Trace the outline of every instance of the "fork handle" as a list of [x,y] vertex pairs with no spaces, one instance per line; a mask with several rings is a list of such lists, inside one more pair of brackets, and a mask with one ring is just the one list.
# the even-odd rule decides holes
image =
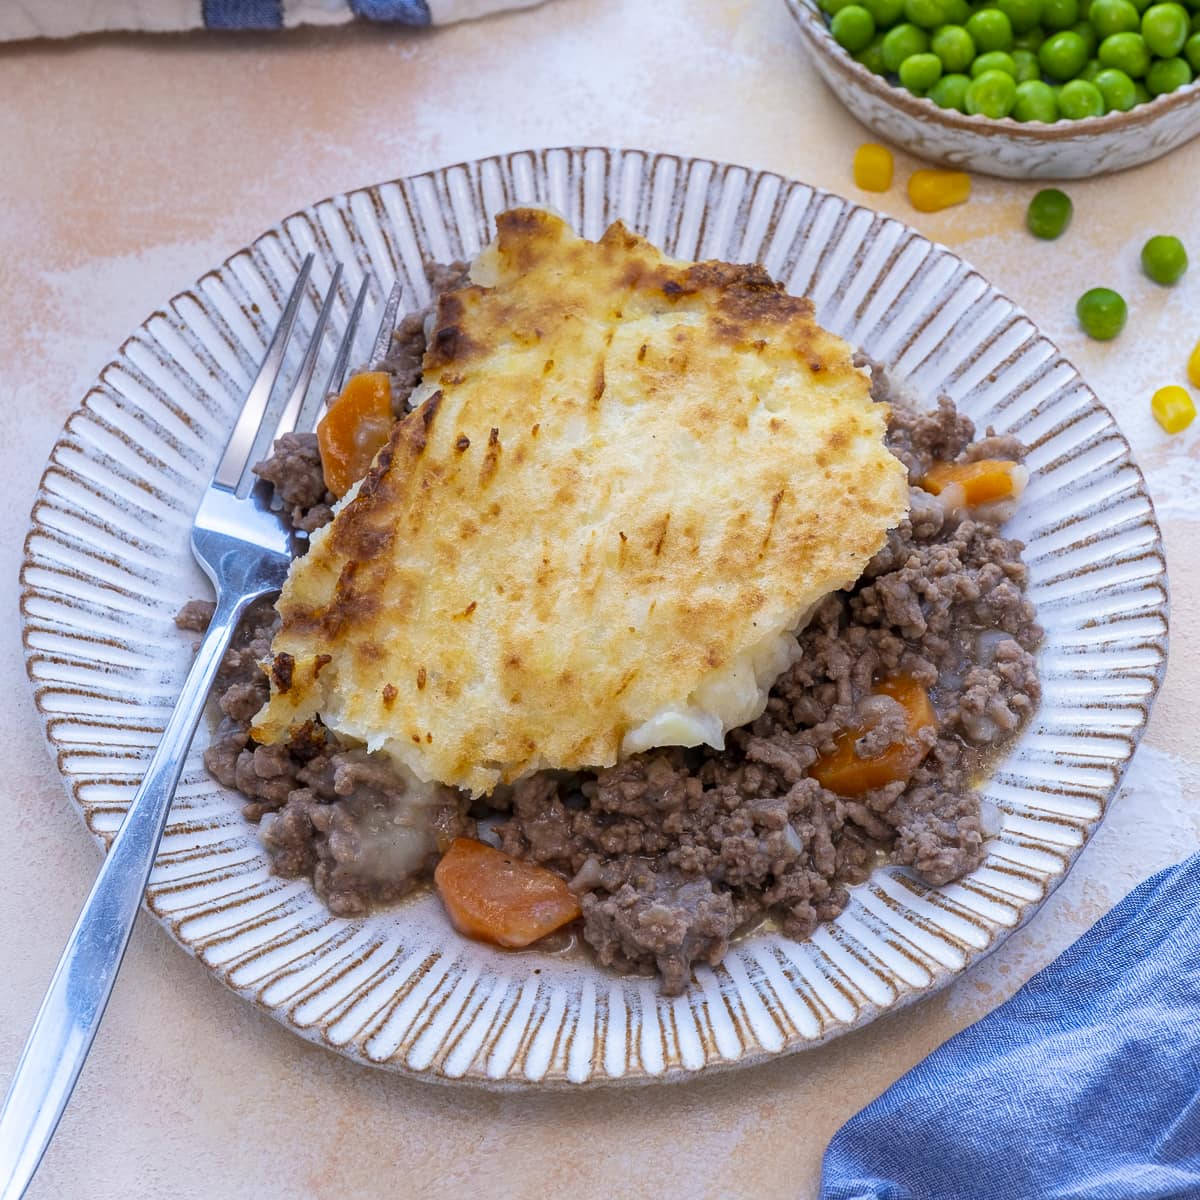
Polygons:
[[256,596],[219,596],[216,609],[159,743],[65,947],[16,1068],[0,1116],[0,1200],[19,1200],[30,1182],[66,1106],[106,1008],[141,903],[189,747],[222,659],[243,611]]

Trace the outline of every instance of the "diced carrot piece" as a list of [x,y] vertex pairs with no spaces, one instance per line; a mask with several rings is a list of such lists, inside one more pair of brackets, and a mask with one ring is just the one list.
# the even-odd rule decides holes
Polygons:
[[[983,459],[973,462],[964,463],[948,462],[936,463],[921,481],[920,487],[933,494],[937,494],[950,484],[957,483],[964,489],[966,505],[977,505],[1008,498],[1019,491],[1014,477],[1020,465],[1009,460]],[[1022,473],[1020,480],[1022,485],[1025,477]]]
[[873,758],[860,758],[855,755],[854,743],[866,730],[861,728],[846,730],[835,739],[835,750],[809,767],[810,774],[825,788],[842,796],[855,796],[896,781],[909,779],[926,756],[929,748],[917,737],[925,728],[937,726],[937,717],[925,687],[908,677],[897,677],[877,685],[876,693],[890,696],[903,706],[907,714],[907,739],[893,744]]
[[456,838],[438,864],[434,880],[453,924],[462,934],[510,948],[525,947],[578,917],[582,910],[562,877],[543,867],[514,858],[482,842],[465,838]]
[[351,377],[338,397],[332,402],[317,428],[318,442],[327,489],[339,498],[364,476],[377,452],[386,442],[394,422],[390,378],[385,372],[364,372]]

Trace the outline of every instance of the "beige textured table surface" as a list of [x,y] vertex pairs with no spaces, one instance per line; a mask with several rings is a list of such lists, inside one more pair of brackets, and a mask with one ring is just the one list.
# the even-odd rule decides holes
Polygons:
[[[1114,178],[1072,186],[1076,222],[1060,244],[1034,243],[1020,223],[1032,186],[978,178],[970,205],[932,216],[913,213],[900,186],[879,199],[855,192],[849,158],[864,134],[813,74],[781,0],[553,0],[543,8],[422,34],[370,28],[268,35],[98,39],[0,50],[0,435],[11,471],[0,538],[0,680],[10,736],[0,800],[5,849],[0,874],[0,1078],[6,1080],[98,859],[46,753],[27,689],[19,639],[16,580],[34,487],[61,425],[122,338],[153,308],[287,212],[333,192],[492,152],[570,143],[614,144],[705,155],[775,170],[876,205],[956,248],[1029,312],[1083,370],[1129,436],[1159,508],[1173,577],[1172,667],[1144,742],[1106,824],[1039,916],[982,965],[939,996],[826,1047],[761,1068],[649,1091],[505,1096],[427,1085],[359,1068],[298,1039],[221,988],[154,923],[142,918],[93,1054],[31,1194],[34,1198],[439,1196],[808,1197],[816,1195],[821,1153],[833,1130],[927,1052],[1005,998],[1144,876],[1192,851],[1200,838],[1194,649],[1200,620],[1200,427],[1168,440],[1149,417],[1152,388],[1183,379],[1183,359],[1200,332],[1200,269],[1171,291],[1140,277],[1136,251],[1151,232],[1179,232],[1200,260],[1194,186],[1200,175],[1200,140],[1164,161]],[[1117,343],[1089,343],[1074,328],[1075,296],[1100,282],[1122,289],[1134,313]]]

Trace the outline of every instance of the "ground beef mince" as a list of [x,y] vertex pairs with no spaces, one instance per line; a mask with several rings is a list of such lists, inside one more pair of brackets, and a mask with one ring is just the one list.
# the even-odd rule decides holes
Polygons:
[[444,292],[460,288],[468,282],[468,263],[457,261],[450,264],[434,264],[428,271],[429,284],[434,298],[429,308],[404,316],[394,333],[388,353],[372,369],[387,371],[391,378],[394,411],[398,418],[408,411],[407,400],[420,381],[426,338],[426,325],[431,318],[439,296]]
[[[406,787],[382,756],[339,744],[317,721],[302,727],[286,745],[256,745],[248,734],[252,720],[267,698],[268,685],[260,664],[267,656],[278,618],[268,600],[252,605],[223,661],[215,688],[222,717],[204,757],[207,770],[223,785],[239,792],[246,800],[243,811],[248,820],[261,822],[262,840],[276,873],[285,877],[312,876],[316,891],[333,913],[344,916],[360,915],[376,904],[397,901],[432,870],[440,853],[455,837],[474,834],[466,799],[448,787],[438,789],[432,803],[415,810],[406,797]],[[204,614],[194,601],[185,609],[194,629]]]
[[335,497],[326,488],[316,433],[287,433],[276,440],[271,457],[253,466],[254,473],[271,484],[295,528],[307,532],[315,531],[330,520]]
[[[873,366],[873,394],[892,404],[887,443],[909,470],[911,509],[851,589],[826,597],[799,636],[795,661],[776,682],[763,715],[727,736],[725,749],[655,749],[596,773],[534,775],[480,803],[444,787],[421,814],[432,848],[414,857],[402,832],[415,820],[402,783],[381,757],[340,743],[316,721],[283,746],[257,746],[249,736],[251,720],[268,696],[262,668],[278,618],[265,602],[252,608],[223,664],[218,684],[221,721],[205,757],[209,770],[222,784],[240,791],[278,875],[312,878],[317,892],[334,913],[351,916],[400,897],[430,874],[440,851],[456,836],[474,836],[476,816],[501,815],[495,831],[505,852],[560,872],[581,900],[583,938],[603,963],[622,972],[659,973],[666,994],[684,991],[696,963],[718,964],[736,933],[769,919],[790,937],[803,938],[846,906],[848,890],[886,858],[938,886],[977,867],[996,824],[971,784],[1032,714],[1040,695],[1034,657],[1042,635],[1028,598],[1020,544],[999,532],[1011,505],[957,509],[948,493],[935,497],[917,485],[936,461],[1023,457],[1019,442],[991,434],[976,440],[972,423],[946,398],[924,411],[892,393],[883,370]],[[315,440],[291,434],[256,471],[271,483],[298,528],[314,530],[331,517]],[[917,741],[924,758],[910,778],[846,798],[824,789],[809,772],[853,730],[860,759]],[[404,317],[381,368],[392,376],[397,416],[420,379],[426,313]],[[902,704],[876,689],[879,680],[907,675],[927,689],[939,721],[913,732]],[[203,630],[212,607],[193,600],[176,619],[182,629]],[[430,276],[435,293],[464,282],[464,264],[452,264]]]

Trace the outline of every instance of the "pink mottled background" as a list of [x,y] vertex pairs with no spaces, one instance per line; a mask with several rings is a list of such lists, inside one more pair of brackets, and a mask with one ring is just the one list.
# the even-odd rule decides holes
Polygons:
[[[1150,232],[1178,232],[1200,257],[1192,182],[1200,177],[1200,140],[1166,160],[1114,178],[1072,185],[1076,222],[1062,243],[1034,243],[1021,224],[1032,186],[977,178],[969,205],[931,216],[913,213],[899,185],[882,198],[857,193],[850,175],[851,152],[866,136],[813,74],[783,4],[765,0],[553,0],[544,7],[426,33],[359,28],[245,36],[111,37],[0,48],[0,429],[11,469],[0,547],[6,618],[0,646],[0,692],[9,697],[10,749],[0,790],[0,827],[6,834],[0,877],[0,1078],[7,1078],[98,859],[43,747],[21,664],[16,594],[22,540],[41,467],[65,419],[124,336],[153,308],[290,210],[337,191],[492,152],[571,143],[630,145],[736,161],[807,180],[886,210],[960,251],[1037,320],[1083,370],[1129,436],[1160,511],[1173,578],[1172,669],[1122,795],[1077,868],[1036,919],[982,965],[942,994],[834,1044],[761,1068],[649,1091],[502,1096],[418,1083],[362,1069],[300,1041],[223,989],[143,919],[77,1094],[30,1194],[36,1198],[357,1197],[814,1197],[822,1150],[833,1130],[921,1056],[1010,994],[1140,879],[1194,849],[1200,833],[1195,665],[1200,576],[1200,427],[1168,440],[1148,415],[1152,389],[1182,379],[1185,356],[1200,333],[1200,269],[1169,291],[1141,277],[1136,253]],[[1116,343],[1088,343],[1074,327],[1074,298],[1096,283],[1119,287],[1131,303],[1131,325]],[[915,164],[899,156],[898,179]]]

